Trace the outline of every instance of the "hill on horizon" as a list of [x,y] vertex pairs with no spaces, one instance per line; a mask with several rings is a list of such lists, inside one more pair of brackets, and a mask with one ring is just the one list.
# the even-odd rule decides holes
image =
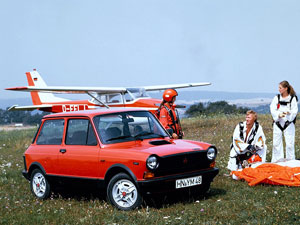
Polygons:
[[[185,105],[188,107],[193,104],[200,102],[205,102],[226,101],[230,104],[235,104],[239,106],[247,107],[251,107],[251,108],[270,104],[271,100],[275,95],[274,93],[264,93],[234,92],[212,91],[187,90],[179,89],[178,94],[177,103],[180,104]],[[31,97],[30,99],[29,95],[27,98],[9,98],[11,99],[0,98],[0,108],[5,109],[14,105],[32,105]],[[87,99],[91,98],[87,95],[74,95],[71,94],[62,96],[66,98],[71,99]],[[161,99],[163,91],[155,92],[148,92],[151,97]],[[61,97],[62,95],[56,95]]]

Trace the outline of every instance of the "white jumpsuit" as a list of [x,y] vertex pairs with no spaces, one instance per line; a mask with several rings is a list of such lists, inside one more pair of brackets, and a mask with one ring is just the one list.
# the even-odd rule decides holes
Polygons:
[[[295,150],[294,146],[295,142],[295,125],[292,121],[294,120],[297,115],[298,111],[298,106],[296,98],[294,96],[290,104],[291,95],[283,99],[280,94],[280,101],[287,102],[286,105],[279,105],[278,98],[279,97],[275,96],[270,106],[270,110],[274,121],[273,128],[273,143],[272,158],[271,162],[276,162],[281,159],[284,159],[283,140],[282,133],[284,134],[286,145],[286,159],[291,160],[295,160]],[[290,121],[291,122],[283,132],[276,124],[277,120],[283,128],[286,121]],[[289,114],[279,119],[279,114],[283,113],[289,112]]]
[[[237,164],[236,157],[239,154],[243,153],[247,148],[249,146],[248,141],[252,139],[256,124],[254,122],[254,124],[249,133],[247,137],[246,136],[246,132],[247,128],[246,125],[246,121],[244,121],[243,124],[243,139],[241,139],[240,134],[240,128],[239,123],[236,127],[234,131],[233,138],[233,146],[230,152],[230,157],[227,168],[232,171],[235,171],[239,169]],[[265,143],[266,139],[262,128],[259,124],[258,126],[259,126],[257,131],[251,144],[256,145],[256,149],[258,149],[257,154],[262,158],[262,162],[265,162],[266,158],[267,147]]]

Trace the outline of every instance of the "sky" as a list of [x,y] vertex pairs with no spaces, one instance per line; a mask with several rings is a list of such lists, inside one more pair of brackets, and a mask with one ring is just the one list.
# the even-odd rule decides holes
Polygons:
[[7,87],[23,86],[28,84],[24,73],[36,68],[49,86],[91,86],[128,87],[196,82],[211,82],[212,86],[195,88],[195,90],[241,92],[278,93],[278,82],[287,79],[296,91],[300,92],[300,1],[296,0],[133,0],[53,0],[49,1],[31,0],[2,0],[0,4],[0,25],[1,29],[0,42],[0,99],[29,97],[28,93],[4,91]]

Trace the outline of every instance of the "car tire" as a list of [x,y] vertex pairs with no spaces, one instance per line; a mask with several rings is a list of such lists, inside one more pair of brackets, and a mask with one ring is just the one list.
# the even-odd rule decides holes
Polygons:
[[32,193],[38,198],[41,199],[45,199],[49,197],[50,195],[50,185],[43,172],[39,169],[34,169],[32,173],[31,174],[30,184]]
[[112,205],[121,210],[125,210],[125,211],[134,209],[140,207],[142,203],[142,197],[135,183],[131,178],[130,176],[124,173],[120,173],[116,175],[109,181],[109,183],[107,187],[107,196],[108,200]]

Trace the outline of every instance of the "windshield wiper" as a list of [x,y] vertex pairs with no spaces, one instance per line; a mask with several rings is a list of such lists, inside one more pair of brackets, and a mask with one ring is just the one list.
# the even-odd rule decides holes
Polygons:
[[136,138],[143,140],[141,137],[143,136],[150,135],[156,135],[163,138],[166,136],[163,135],[150,132],[143,132],[141,133],[140,133],[134,136],[134,138],[138,139]]
[[154,134],[156,135],[162,138],[168,137],[167,136],[160,134]]
[[133,136],[129,135],[126,135],[124,136],[120,136],[107,139],[106,141],[109,141],[121,139],[125,139]]

